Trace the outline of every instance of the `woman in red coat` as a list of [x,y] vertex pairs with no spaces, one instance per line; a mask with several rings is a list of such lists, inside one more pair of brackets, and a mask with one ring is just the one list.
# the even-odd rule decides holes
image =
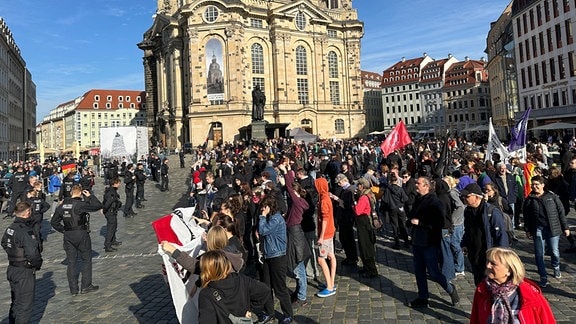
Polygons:
[[495,323],[556,323],[555,319],[549,304],[537,284],[530,280],[524,278],[525,274],[525,268],[517,254],[512,249],[496,247],[490,249],[486,252],[487,256],[486,275],[485,279],[477,286],[474,297],[470,323],[476,324]]

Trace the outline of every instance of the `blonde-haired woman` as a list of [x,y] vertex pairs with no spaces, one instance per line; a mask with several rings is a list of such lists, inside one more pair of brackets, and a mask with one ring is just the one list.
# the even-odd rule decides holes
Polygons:
[[518,255],[512,249],[496,247],[489,249],[486,253],[486,277],[476,288],[470,320],[471,324],[500,323],[556,323],[552,310],[538,285],[525,277],[525,268]]
[[253,307],[262,307],[271,297],[271,291],[265,284],[243,275],[234,272],[232,265],[223,251],[219,250],[215,250],[204,253],[200,260],[200,278],[204,289],[200,291],[198,303],[199,311],[199,323],[231,323],[234,318],[246,319],[251,318],[251,311]]

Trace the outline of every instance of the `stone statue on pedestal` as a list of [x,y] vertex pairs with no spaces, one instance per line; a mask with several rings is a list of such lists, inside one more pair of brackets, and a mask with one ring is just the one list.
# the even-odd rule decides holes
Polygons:
[[264,118],[264,108],[266,100],[266,97],[264,93],[263,93],[258,85],[257,84],[252,92],[252,121],[262,121]]

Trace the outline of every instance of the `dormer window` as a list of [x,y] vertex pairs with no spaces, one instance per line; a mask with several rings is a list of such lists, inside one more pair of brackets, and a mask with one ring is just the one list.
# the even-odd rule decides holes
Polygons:
[[99,101],[100,100],[100,96],[99,95],[95,95],[94,98],[95,101]]
[[121,102],[123,101],[123,96],[118,96],[118,101]]
[[112,101],[112,96],[108,95],[107,97],[107,101],[110,101],[108,102]]

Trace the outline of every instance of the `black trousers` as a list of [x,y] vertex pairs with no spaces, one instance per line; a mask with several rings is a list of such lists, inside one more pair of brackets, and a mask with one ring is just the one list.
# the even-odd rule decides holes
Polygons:
[[406,225],[406,217],[405,213],[397,209],[389,211],[390,222],[392,226],[393,235],[397,243],[400,238],[407,242],[408,236]]
[[112,243],[116,241],[117,221],[117,214],[115,211],[114,213],[110,213],[105,215],[106,219],[106,225],[107,229],[105,238],[104,247],[107,249],[111,247]]
[[350,217],[343,215],[339,222],[339,238],[343,248],[345,252],[346,258],[347,260],[356,262],[358,258],[357,248],[354,236],[353,222]]
[[91,239],[89,233],[84,230],[76,230],[74,231],[66,231],[64,234],[64,249],[66,253],[68,261],[67,270],[67,275],[70,291],[73,294],[78,293],[79,289],[77,277],[77,260],[79,254],[82,261],[82,266],[80,270],[81,275],[81,288],[84,289],[92,284],[92,252]]
[[35,270],[28,268],[11,266],[9,265],[7,269],[7,278],[10,284],[11,294],[11,304],[9,314],[9,323],[29,323],[32,312],[34,301],[36,279],[35,276]]
[[[286,283],[287,259],[286,255],[277,257],[264,260],[263,269],[263,281],[271,290],[278,299],[282,310],[285,316],[293,317],[293,311],[289,293]],[[265,310],[268,315],[274,315],[274,303],[273,298],[270,298],[265,305]]]
[[356,218],[357,233],[358,239],[359,250],[362,261],[366,274],[374,275],[378,274],[376,265],[375,260],[375,246],[376,238],[374,230],[371,224],[371,220],[369,216],[364,215]]
[[165,191],[169,189],[168,188],[169,180],[168,175],[166,175],[161,177],[161,184],[160,189],[161,191]]
[[124,214],[127,215],[134,213],[132,207],[134,203],[134,191],[133,189],[131,190],[127,190],[125,191],[126,197],[126,202],[124,208]]
[[138,201],[142,201],[144,198],[144,186],[143,184],[141,185],[137,185],[136,188],[136,200]]

